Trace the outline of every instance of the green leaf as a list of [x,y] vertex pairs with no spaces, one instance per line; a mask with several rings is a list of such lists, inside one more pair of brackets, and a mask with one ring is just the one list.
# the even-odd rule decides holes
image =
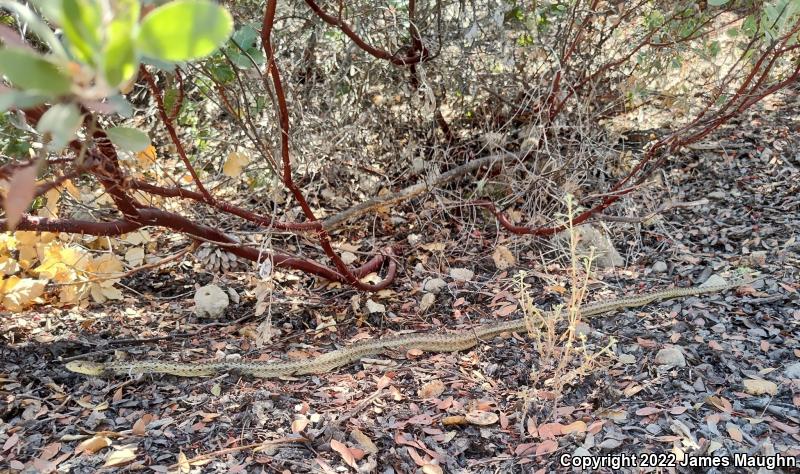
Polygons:
[[233,21],[230,14],[225,8],[205,0],[176,0],[157,8],[144,18],[140,26],[137,41],[138,50],[146,56],[165,61],[178,62],[201,58],[209,55],[225,43],[231,34],[233,27]]
[[115,89],[132,78],[136,74],[138,63],[136,56],[132,35],[132,29],[127,22],[115,20],[109,26],[107,33],[107,42],[103,54],[103,70],[107,83]]
[[17,87],[29,92],[45,94],[51,97],[55,97],[66,94],[71,90],[71,80],[57,66],[43,57],[29,51],[15,48],[0,49],[0,74],[4,75]]
[[25,91],[9,90],[3,93],[0,93],[0,112],[4,112],[13,107],[21,109],[27,109],[41,104],[47,102],[48,96]]
[[101,48],[102,18],[102,11],[98,2],[91,0],[63,0],[61,25],[72,49],[73,54],[79,59],[89,64],[95,64],[95,59]]
[[125,127],[114,127],[106,130],[106,133],[111,142],[123,151],[138,152],[147,148],[150,144],[149,136],[145,133],[137,129]]
[[55,151],[60,150],[70,141],[74,138],[82,123],[82,117],[78,107],[74,104],[70,103],[68,104],[57,104],[53,106],[44,113],[38,122],[37,129],[42,135],[45,135],[45,141],[49,135],[48,148]]
[[[68,57],[61,43],[50,28],[28,7],[17,2],[5,0],[0,0],[0,8],[4,8],[17,14],[22,22],[26,24],[37,37],[48,45],[53,53],[62,58]],[[41,2],[34,2],[38,4]]]
[[264,63],[263,51],[259,46],[260,37],[258,32],[252,25],[246,25],[236,31],[231,38],[232,44],[227,49],[228,56],[239,68],[250,68],[256,65],[260,65]]
[[708,0],[708,5],[716,7],[722,6],[728,3],[730,1],[728,0]]

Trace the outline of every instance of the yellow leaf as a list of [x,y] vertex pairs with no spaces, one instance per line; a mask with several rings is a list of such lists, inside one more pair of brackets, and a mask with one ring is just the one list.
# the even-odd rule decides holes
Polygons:
[[77,446],[75,450],[75,454],[85,453],[89,454],[93,454],[106,447],[110,446],[112,443],[111,439],[105,436],[96,435],[82,442]]
[[185,454],[181,451],[179,451],[178,460],[177,458],[177,463],[179,467],[179,472],[184,473],[190,473],[191,467]]
[[26,306],[30,305],[36,302],[35,300],[43,294],[46,282],[45,280],[26,278],[21,279],[15,276],[11,276],[0,283],[0,291],[4,296],[2,302],[2,306],[8,310],[17,312],[22,310]]
[[141,247],[135,247],[128,250],[125,255],[125,260],[130,264],[134,266],[138,266],[142,264],[144,259],[144,249]]
[[71,180],[66,180],[62,185],[65,190],[74,198],[78,200],[82,199],[81,198],[81,193]]
[[85,284],[73,284],[65,285],[60,288],[58,298],[61,305],[68,305],[76,304],[81,300],[82,300],[88,291],[90,285],[83,283]]
[[147,147],[147,148],[140,152],[136,154],[136,159],[139,167],[146,170],[154,165],[156,161],[157,155],[156,150],[152,144]]
[[114,450],[107,456],[103,467],[107,467],[120,466],[128,463],[132,461],[136,458],[136,445],[128,445]]
[[44,207],[38,210],[38,214],[39,216],[53,219],[58,218],[58,203],[61,197],[61,192],[58,187],[50,190],[44,195],[46,203]]
[[0,276],[8,276],[16,273],[20,271],[20,266],[16,260],[7,255],[2,255],[0,258]]
[[250,159],[247,154],[240,152],[230,152],[223,166],[223,173],[227,176],[232,177],[236,177],[241,174],[243,169],[250,161]]
[[58,244],[52,244],[44,248],[44,258],[39,266],[31,270],[41,277],[52,280],[59,283],[67,283],[76,281],[77,277],[76,271],[82,271],[90,264],[90,258],[85,251],[77,247],[63,247]]
[[87,268],[87,271],[91,273],[96,277],[110,277],[119,274],[123,269],[123,264],[116,256],[110,253],[106,253],[94,259]]
[[139,230],[137,231],[126,234],[123,240],[128,243],[132,245],[141,245],[139,244],[150,242],[151,239],[149,233],[145,230]]

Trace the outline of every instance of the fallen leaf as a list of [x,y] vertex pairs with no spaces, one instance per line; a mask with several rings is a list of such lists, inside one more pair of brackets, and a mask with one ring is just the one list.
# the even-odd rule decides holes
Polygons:
[[17,433],[13,433],[6,441],[3,446],[2,451],[6,451],[10,449],[16,445],[19,440],[19,437]]
[[425,474],[443,474],[443,471],[441,467],[437,465],[431,464],[430,465],[429,463],[422,466],[422,472]]
[[472,424],[480,426],[486,426],[491,425],[495,423],[499,420],[499,416],[495,413],[481,410],[473,410],[466,414],[465,417],[466,421]]
[[145,414],[137,420],[134,424],[132,428],[132,433],[137,436],[144,436],[146,433],[146,428],[149,423],[155,418],[153,414]]
[[659,408],[653,407],[645,407],[638,409],[635,413],[636,415],[641,416],[647,416],[662,412],[663,410]]
[[123,447],[114,450],[107,456],[103,467],[107,467],[120,466],[128,463],[132,461],[136,458],[136,445],[131,445]]
[[96,435],[82,442],[76,447],[75,452],[76,455],[82,453],[93,454],[108,446],[112,445],[112,440],[105,436]]
[[587,427],[586,423],[581,420],[578,420],[568,425],[563,426],[561,430],[563,434],[577,433],[581,433],[586,432]]
[[188,474],[191,470],[191,466],[185,454],[181,451],[179,451],[177,462],[179,470],[182,474]]
[[309,419],[304,416],[300,416],[291,423],[291,427],[292,433],[296,434],[302,432],[306,428],[309,423]]
[[331,439],[330,443],[331,449],[339,453],[345,463],[351,467],[355,469],[357,468],[356,462],[352,452],[346,445],[340,442],[335,439]]
[[418,392],[418,396],[423,399],[427,399],[436,398],[440,396],[443,392],[445,388],[444,383],[440,380],[436,379],[426,383],[420,388]]
[[507,247],[501,245],[496,247],[492,255],[495,265],[498,270],[505,270],[514,265],[516,261],[515,257]]
[[239,176],[246,165],[250,163],[250,159],[247,154],[239,152],[232,152],[229,153],[223,166],[223,174],[230,177],[235,177]]
[[358,429],[354,429],[350,434],[351,438],[366,452],[371,454],[375,454],[379,451],[378,448],[370,438]]
[[760,379],[746,379],[743,381],[745,392],[752,395],[761,395],[765,394],[772,395],[776,395],[779,387],[773,382]]
[[539,436],[543,439],[554,439],[558,436],[562,435],[563,431],[564,425],[557,423],[545,423],[538,426],[538,430]]
[[710,396],[706,398],[706,401],[723,412],[732,413],[733,410],[731,402],[724,398],[719,396]]
[[731,439],[740,443],[743,441],[743,435],[739,427],[729,421],[726,425],[726,429]]
[[543,441],[536,449],[536,456],[541,456],[549,453],[554,452],[558,449],[558,443],[553,440],[549,439]]

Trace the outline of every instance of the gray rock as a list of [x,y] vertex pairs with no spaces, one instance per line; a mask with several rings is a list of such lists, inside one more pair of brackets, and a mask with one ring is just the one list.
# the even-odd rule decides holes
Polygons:
[[752,328],[747,330],[748,335],[758,338],[764,338],[769,337],[767,333],[764,329],[760,328]]
[[428,280],[424,283],[423,288],[424,291],[432,293],[437,294],[441,291],[441,289],[447,286],[447,283],[443,279],[439,278],[435,278]]
[[686,367],[686,360],[681,350],[676,347],[667,347],[660,350],[656,355],[655,360],[656,364],[665,366],[682,367]]
[[666,272],[668,268],[667,264],[663,261],[658,261],[654,263],[652,267],[652,271],[656,273],[662,273]]
[[784,368],[784,377],[791,379],[800,379],[800,363],[794,363]]

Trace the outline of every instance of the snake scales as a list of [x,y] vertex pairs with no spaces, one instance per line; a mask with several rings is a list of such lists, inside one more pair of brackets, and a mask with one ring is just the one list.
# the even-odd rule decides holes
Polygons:
[[[80,360],[68,362],[65,367],[72,372],[94,376],[119,374],[163,373],[187,377],[209,376],[217,373],[232,372],[259,378],[275,378],[284,376],[323,373],[372,355],[379,354],[390,349],[416,349],[432,352],[453,352],[466,350],[485,340],[507,333],[526,331],[527,326],[524,318],[504,322],[485,324],[474,329],[448,333],[414,333],[360,342],[318,356],[300,360],[280,362],[260,361],[179,362],[156,360],[107,362],[103,363]],[[669,289],[602,302],[589,303],[580,307],[581,317],[587,317],[627,308],[638,307],[657,301],[723,291],[750,283],[742,278],[728,283],[694,287]]]

